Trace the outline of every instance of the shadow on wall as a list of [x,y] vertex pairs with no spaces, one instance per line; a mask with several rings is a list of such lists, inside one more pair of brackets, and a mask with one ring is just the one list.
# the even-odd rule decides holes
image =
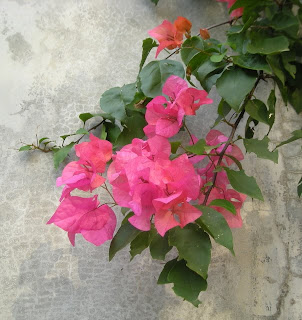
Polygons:
[[[39,320],[43,319],[58,320],[80,319],[84,320],[117,319],[125,320],[142,319],[157,319],[159,313],[169,298],[165,292],[165,288],[155,284],[163,264],[151,263],[149,254],[145,254],[143,259],[130,263],[128,253],[119,255],[117,263],[109,263],[107,256],[108,247],[98,248],[89,246],[86,251],[85,244],[81,245],[79,241],[79,246],[69,252],[63,249],[52,250],[49,244],[45,243],[40,245],[33,253],[29,259],[23,262],[20,268],[19,285],[19,294],[12,308],[13,320]],[[75,285],[69,277],[59,275],[57,264],[66,259],[70,262],[64,264],[64,273],[68,267],[71,274],[75,272],[81,281],[79,285]],[[78,268],[71,269],[70,261],[72,256],[77,256],[78,262]],[[54,272],[58,276],[53,276]]]

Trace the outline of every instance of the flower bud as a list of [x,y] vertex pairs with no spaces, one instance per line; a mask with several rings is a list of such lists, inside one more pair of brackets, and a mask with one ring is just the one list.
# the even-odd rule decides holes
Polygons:
[[210,38],[210,36],[209,32],[205,27],[204,29],[200,29],[200,35],[202,38],[202,39],[206,40]]

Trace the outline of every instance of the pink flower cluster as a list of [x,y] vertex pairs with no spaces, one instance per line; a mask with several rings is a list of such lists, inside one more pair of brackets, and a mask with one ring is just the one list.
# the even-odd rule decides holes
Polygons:
[[[183,227],[199,218],[202,212],[194,207],[192,202],[202,203],[219,160],[219,154],[223,149],[228,138],[216,130],[211,130],[206,137],[206,144],[213,147],[209,154],[199,155],[184,153],[171,160],[171,145],[168,139],[178,133],[183,124],[183,120],[186,115],[194,115],[201,105],[212,103],[205,91],[189,87],[184,80],[176,76],[170,76],[164,85],[163,90],[164,96],[155,97],[146,107],[146,120],[148,124],[144,129],[148,139],[133,139],[131,144],[126,145],[112,156],[112,143],[100,139],[90,134],[90,142],[83,142],[75,147],[79,160],[67,164],[57,182],[57,186],[64,185],[60,205],[48,223],[53,223],[67,232],[71,243],[75,244],[75,234],[80,233],[88,241],[96,245],[100,245],[106,241],[112,239],[116,224],[115,214],[107,204],[100,205],[96,195],[88,198],[77,197],[70,194],[74,189],[90,192],[99,187],[105,182],[104,174],[108,160],[113,159],[107,170],[107,178],[112,187],[114,201],[120,206],[131,209],[133,215],[129,218],[129,222],[138,229],[144,231],[150,230],[152,222],[160,235],[164,236],[167,231],[177,226]],[[237,211],[236,217],[221,207],[213,207],[222,213],[231,227],[240,227],[242,223],[240,212],[245,196],[228,187],[229,183],[225,171],[220,171],[217,175],[214,187],[209,198],[209,203],[214,199],[226,199],[233,203]],[[232,165],[233,161],[230,157],[234,157],[239,161],[243,159],[243,154],[236,145],[228,145],[221,166],[227,166]],[[195,163],[201,164],[199,169],[194,168]],[[197,138],[193,136],[193,142],[197,143]]]

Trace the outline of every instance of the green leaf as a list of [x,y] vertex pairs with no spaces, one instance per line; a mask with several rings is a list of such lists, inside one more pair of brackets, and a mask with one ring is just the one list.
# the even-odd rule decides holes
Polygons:
[[152,0],[150,1],[156,5],[158,4],[159,0]]
[[174,284],[173,288],[172,288],[176,295],[180,296],[187,301],[191,303],[196,307],[201,303],[198,299],[198,297],[201,291],[205,291],[207,288],[207,284],[206,280],[201,277],[196,273],[188,268],[185,261],[181,259],[181,261],[176,262],[168,274],[168,281]]
[[137,138],[141,138],[145,136],[143,129],[146,125],[146,123],[144,115],[138,112],[133,112],[133,116],[126,118],[123,122],[124,128],[122,132],[118,137],[116,143],[116,145],[121,146],[131,143],[132,139]]
[[101,140],[105,140],[107,136],[106,127],[103,125],[101,129],[100,138]]
[[109,254],[109,261],[111,261],[117,252],[124,248],[125,247],[137,237],[141,232],[141,231],[132,226],[127,220],[125,223],[121,225],[121,226],[113,238],[110,245]]
[[195,225],[190,224],[182,229],[179,227],[172,228],[169,232],[169,246],[175,246],[179,252],[179,256],[187,261],[187,265],[190,269],[194,271],[200,275],[205,279],[207,278],[208,267],[210,262],[211,256],[211,242],[209,237],[207,233],[206,233]]
[[[76,134],[68,134],[60,136],[63,140],[64,142],[66,138],[72,136]],[[51,141],[47,142],[48,143]],[[45,144],[45,143],[44,142],[44,144]]]
[[202,212],[202,216],[196,220],[196,223],[200,225],[203,229],[211,235],[215,241],[230,250],[232,254],[234,254],[233,245],[233,239],[231,230],[222,214],[212,208],[204,206],[198,206],[194,206]]
[[32,146],[28,145],[26,145],[21,147],[20,146],[19,151],[25,151],[32,150]]
[[281,68],[280,59],[279,55],[268,55],[266,58],[270,66],[274,73],[282,83],[284,86],[285,82],[285,77],[284,73]]
[[44,137],[40,139],[39,140],[39,146],[43,141],[48,140],[50,139],[48,137]]
[[121,132],[120,128],[116,125],[112,123],[106,122],[102,125],[106,128],[107,136],[107,140],[111,142],[113,144],[115,144],[118,138],[121,133]]
[[270,128],[272,127],[275,121],[275,109],[276,101],[275,90],[271,90],[270,94],[267,101],[267,104],[269,108],[268,115],[268,122],[270,126]]
[[211,56],[210,59],[212,62],[216,63],[220,62],[224,59],[225,55],[226,54],[215,54]]
[[228,103],[221,99],[221,100],[218,106],[217,113],[218,111],[218,116],[216,120],[215,121],[214,126],[213,124],[212,128],[216,126],[223,119],[228,115],[231,110],[231,108]]
[[225,167],[224,169],[226,172],[231,185],[235,190],[241,193],[243,193],[253,198],[258,199],[264,201],[263,196],[260,189],[259,188],[254,177],[250,177],[245,174],[244,170],[236,171],[230,169]]
[[121,207],[121,213],[125,216],[126,213],[130,211],[130,209],[125,207]]
[[115,87],[108,90],[104,92],[100,100],[100,105],[103,110],[115,118],[119,120],[123,120],[126,118],[126,114],[125,107],[133,101],[136,91],[136,83],[131,84],[125,85],[122,87]]
[[150,253],[153,259],[160,260],[164,260],[166,256],[166,255],[172,248],[173,247],[169,246],[168,239],[168,234],[167,232],[163,238],[160,234],[155,234],[150,244]]
[[142,49],[142,56],[139,68],[139,70],[140,72],[150,52],[153,48],[158,46],[156,42],[152,39],[150,38],[146,38],[148,39],[143,40]]
[[269,114],[266,106],[263,102],[257,99],[256,99],[248,101],[248,102],[245,109],[248,114],[254,119],[260,122],[264,123],[268,125],[270,124],[269,118]]
[[89,134],[89,133],[86,129],[82,128],[81,128],[77,130],[75,134]]
[[233,214],[236,215],[236,209],[234,205],[230,201],[223,199],[215,199],[208,205],[211,206],[216,206],[221,207],[227,210]]
[[153,228],[149,231],[139,233],[135,239],[131,242],[130,246],[130,250],[131,260],[135,257],[135,255],[141,254],[150,244],[152,240],[156,233],[156,230]]
[[94,115],[90,113],[83,113],[79,115],[80,121],[81,119],[84,123],[85,125],[85,122],[93,117],[94,117]]
[[234,64],[239,66],[243,68],[254,70],[262,70],[269,74],[271,74],[272,73],[270,67],[266,61],[265,58],[259,55],[245,54],[246,55],[241,55],[232,57],[233,61]]
[[244,145],[246,149],[246,151],[252,153],[250,152],[256,153],[257,157],[270,160],[276,163],[278,163],[278,151],[272,151],[274,152],[269,151],[268,146],[270,140],[266,135],[262,140],[254,139],[244,139]]
[[176,259],[171,260],[166,263],[161,273],[157,282],[157,284],[166,284],[171,283],[168,279],[169,272],[170,272],[172,268],[176,265],[177,261],[177,257]]
[[205,151],[206,141],[203,139],[199,139],[195,144],[191,146],[187,146],[185,149],[190,152],[197,155],[202,155]]
[[250,32],[250,37],[251,41],[247,46],[247,51],[252,54],[256,54],[258,53],[267,55],[290,50],[289,49],[289,42],[287,38],[288,37],[282,36],[272,37],[271,35],[264,33],[254,31],[256,32]]
[[283,65],[286,71],[290,74],[292,78],[295,78],[295,75],[297,70],[296,65],[290,63],[294,63],[296,59],[296,55],[294,51],[289,51],[291,52],[285,52],[281,54],[281,58],[282,58]]
[[185,65],[189,65],[188,64],[193,57],[200,52],[198,49],[203,50],[204,50],[204,44],[203,40],[199,37],[198,36],[194,36],[190,38],[184,41],[184,42],[182,45],[180,55],[181,53],[181,57]]
[[[216,84],[217,80],[221,75],[223,71],[224,70],[220,68],[213,71],[213,72],[206,76],[206,77],[204,80],[200,81],[200,83],[203,89],[209,93],[213,86]],[[219,73],[216,73],[217,72]]]
[[290,143],[299,139],[302,139],[302,129],[300,130],[296,130],[291,133],[292,135],[292,137],[282,142],[275,147],[277,148],[283,145]]
[[158,61],[153,61],[149,63],[143,68],[139,74],[141,85],[141,89],[144,94],[148,97],[154,97],[162,94],[162,88],[165,82],[169,76],[174,75],[184,78],[185,76],[185,72],[183,67],[181,63],[176,61],[170,60],[162,60]]
[[282,10],[282,12],[277,12],[274,16],[271,22],[271,26],[276,30],[281,31],[283,31],[292,37],[297,37],[297,34],[299,30],[299,21],[298,17],[294,16],[292,12],[288,10],[289,11]]
[[[256,126],[258,125],[259,121],[254,119],[251,117],[249,117],[246,123],[245,130],[245,138],[249,139],[252,138],[253,138],[255,131]],[[253,123],[253,127],[250,126],[251,123]]]
[[178,149],[181,144],[181,141],[173,141],[175,142],[170,142],[171,146],[171,153],[175,154],[176,153]]
[[220,95],[235,111],[239,110],[240,105],[246,96],[252,89],[256,81],[257,77],[257,73],[253,71],[244,70],[239,68],[234,68],[229,70],[225,70],[220,78],[218,79],[216,84],[217,90]]
[[58,169],[59,165],[63,162],[74,145],[76,143],[72,142],[66,146],[59,149],[54,152],[53,157],[54,165],[55,169]]
[[302,191],[302,176],[298,184],[297,189],[297,193],[299,197],[301,197]]

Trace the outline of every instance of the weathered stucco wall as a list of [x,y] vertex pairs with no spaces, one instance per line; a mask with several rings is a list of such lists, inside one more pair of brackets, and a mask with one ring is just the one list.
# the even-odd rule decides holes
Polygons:
[[[180,14],[193,21],[194,34],[198,29],[227,19],[226,6],[211,0],[160,0],[157,8],[148,0],[0,0],[0,49],[1,63],[0,86],[1,163],[0,222],[0,319],[35,320],[107,319],[138,320],[187,320],[202,319],[217,320],[286,319],[295,320],[302,319],[302,216],[301,201],[296,196],[296,184],[302,173],[301,144],[295,143],[282,149],[278,166],[249,154],[244,162],[247,173],[255,175],[265,197],[265,202],[248,200],[243,209],[244,227],[234,232],[236,258],[222,248],[215,247],[209,275],[209,290],[201,295],[203,303],[198,309],[174,296],[170,286],[157,286],[156,281],[163,264],[150,259],[148,252],[135,258],[130,264],[127,250],[120,252],[112,262],[108,263],[108,245],[95,247],[78,237],[76,248],[70,247],[66,234],[60,228],[44,225],[57,207],[60,191],[53,185],[60,172],[53,169],[51,155],[39,153],[17,153],[21,141],[32,142],[36,135],[54,137],[71,132],[79,127],[78,113],[98,110],[99,97],[108,88],[132,82],[136,78],[140,56],[141,40],[147,37],[146,31],[159,24],[164,19],[174,20]],[[279,103],[277,123],[270,137],[274,142],[288,137],[291,131],[300,128],[302,119]],[[215,119],[214,107],[205,107],[191,123],[196,134],[206,132]],[[224,28],[212,31],[213,37],[223,37]],[[267,83],[260,94],[267,94]],[[217,98],[214,91],[210,96]]]

